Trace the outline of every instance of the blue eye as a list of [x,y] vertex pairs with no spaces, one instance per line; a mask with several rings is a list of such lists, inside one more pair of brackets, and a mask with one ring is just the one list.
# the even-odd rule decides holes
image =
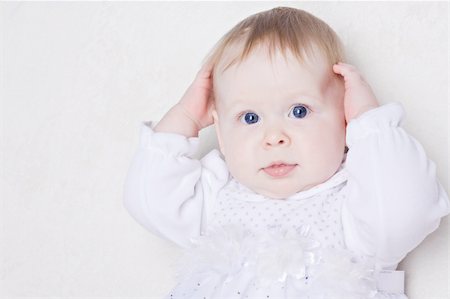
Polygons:
[[296,118],[300,118],[300,119],[305,117],[306,116],[308,112],[308,108],[302,105],[297,105],[292,108],[293,109],[289,112],[289,116],[292,116]]
[[257,122],[258,122],[259,118],[260,117],[256,114],[252,112],[248,112],[246,113],[240,117],[240,121],[247,124],[253,124]]

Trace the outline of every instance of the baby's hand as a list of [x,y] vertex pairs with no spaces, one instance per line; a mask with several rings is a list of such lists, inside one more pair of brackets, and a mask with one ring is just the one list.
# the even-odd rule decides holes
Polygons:
[[332,67],[334,72],[343,76],[345,84],[344,106],[346,120],[348,124],[352,119],[356,118],[363,113],[379,106],[378,102],[371,88],[354,66],[340,62]]
[[211,113],[213,105],[212,71],[213,69],[211,65],[205,63],[197,74],[194,80],[184,94],[179,103],[183,107],[185,112],[197,125],[199,130],[212,124],[213,120]]

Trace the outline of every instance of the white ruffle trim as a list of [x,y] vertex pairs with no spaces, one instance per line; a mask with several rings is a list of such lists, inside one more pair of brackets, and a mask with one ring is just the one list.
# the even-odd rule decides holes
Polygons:
[[344,298],[348,299],[373,298],[377,293],[373,258],[359,257],[347,250],[330,248],[321,248],[320,243],[309,237],[309,226],[302,227],[295,231],[283,231],[278,228],[273,228],[263,234],[249,231],[236,226],[228,226],[209,230],[207,234],[192,241],[193,245],[185,254],[181,261],[178,274],[180,281],[191,281],[197,277],[221,277],[223,282],[229,282],[234,280],[245,272],[246,278],[251,272],[252,282],[259,288],[268,287],[275,282],[283,284],[289,284],[289,288],[295,288],[301,298]]

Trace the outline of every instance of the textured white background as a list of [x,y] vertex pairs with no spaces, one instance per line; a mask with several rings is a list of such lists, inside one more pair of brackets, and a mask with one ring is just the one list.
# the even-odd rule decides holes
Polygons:
[[[347,48],[350,62],[359,67],[382,103],[400,100],[408,113],[403,126],[424,145],[429,156],[437,163],[440,180],[448,191],[449,122],[448,79],[448,3],[408,2],[395,3],[347,2],[331,2],[151,3],[35,3],[0,3],[0,33],[1,117],[0,298],[34,297],[49,298],[135,297],[160,298],[174,282],[172,263],[180,252],[172,245],[152,235],[141,227],[127,214],[122,205],[122,187],[131,157],[137,145],[139,121],[157,120],[178,100],[193,78],[204,56],[217,40],[237,22],[251,14],[280,5],[302,8],[325,20],[338,32]],[[400,266],[407,271],[407,291],[411,299],[448,298],[448,223],[446,219],[440,229],[414,250]],[[205,130],[203,153],[215,144],[212,131]]]

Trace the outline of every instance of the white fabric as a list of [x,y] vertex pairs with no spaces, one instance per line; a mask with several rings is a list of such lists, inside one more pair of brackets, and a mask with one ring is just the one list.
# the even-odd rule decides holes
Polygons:
[[391,293],[404,293],[404,271],[385,270],[378,272],[377,283],[377,288]]
[[[277,227],[286,230],[306,227],[312,236],[325,246],[348,249],[358,255],[375,258],[377,270],[394,270],[398,263],[428,235],[438,227],[441,218],[450,212],[448,197],[436,177],[435,165],[427,157],[421,145],[400,127],[404,109],[397,103],[391,103],[369,111],[349,123],[347,129],[347,144],[349,148],[345,162],[337,173],[326,182],[306,191],[300,192],[284,200],[269,199],[254,193],[238,183],[229,175],[225,163],[216,149],[212,151],[200,160],[191,158],[198,146],[198,138],[188,138],[175,134],[153,132],[150,122],[142,124],[140,143],[129,170],[124,189],[124,204],[132,216],[147,229],[186,248],[192,247],[191,240],[207,233],[211,227],[223,225],[239,225],[254,231],[264,232],[267,227]],[[379,292],[376,298],[406,298],[404,294]],[[193,298],[193,294],[187,293],[185,298]],[[283,207],[273,208],[282,203]],[[302,209],[307,206],[308,212]]]

